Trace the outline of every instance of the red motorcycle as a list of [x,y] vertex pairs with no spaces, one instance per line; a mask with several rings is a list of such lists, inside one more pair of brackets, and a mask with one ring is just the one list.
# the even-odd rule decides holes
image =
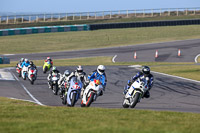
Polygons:
[[16,72],[17,72],[19,77],[21,77],[21,73],[22,69],[20,64],[21,63],[17,64],[16,68]]

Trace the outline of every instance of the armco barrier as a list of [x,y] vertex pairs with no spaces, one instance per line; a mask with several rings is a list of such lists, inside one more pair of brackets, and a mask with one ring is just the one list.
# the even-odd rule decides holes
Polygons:
[[30,34],[41,33],[57,32],[61,32],[76,31],[85,31],[89,30],[89,26],[87,25],[66,25],[64,26],[54,26],[38,27],[34,27],[20,28],[8,29],[4,29],[0,30],[0,36],[18,35]]
[[196,25],[200,24],[200,19],[196,19],[194,20],[179,20],[163,21],[154,21],[144,22],[140,22],[124,23],[116,23],[100,24],[93,24],[89,25],[90,30],[106,29],[121,28],[133,28],[144,27],[148,27],[165,26],[170,26],[187,25]]

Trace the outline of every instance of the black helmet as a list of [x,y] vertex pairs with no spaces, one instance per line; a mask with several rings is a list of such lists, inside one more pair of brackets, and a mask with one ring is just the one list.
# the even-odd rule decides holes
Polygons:
[[33,65],[33,61],[30,61],[30,65],[32,66]]
[[144,75],[149,75],[150,73],[150,68],[147,66],[143,66],[142,71]]

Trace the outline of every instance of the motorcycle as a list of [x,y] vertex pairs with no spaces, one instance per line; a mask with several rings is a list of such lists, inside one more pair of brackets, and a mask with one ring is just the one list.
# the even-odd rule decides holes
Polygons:
[[98,80],[94,79],[94,81],[90,81],[89,85],[87,86],[83,93],[82,101],[81,103],[81,107],[88,107],[90,106],[92,102],[96,101],[97,97],[100,96],[103,90],[103,86],[101,85],[100,80]]
[[37,71],[34,67],[30,67],[32,68],[29,68],[28,74],[28,78],[29,78],[31,84],[33,85],[35,80],[36,80],[37,77],[36,72]]
[[67,92],[65,92],[64,97],[62,102],[63,104],[67,104],[69,106],[73,107],[78,100],[80,96],[80,94],[82,87],[82,83],[81,81],[76,78],[78,77],[72,77],[70,81],[70,85]]
[[49,61],[45,62],[44,61],[43,69],[43,73],[45,73],[50,70],[51,66],[51,62]]
[[125,108],[134,108],[139,101],[140,103],[141,98],[143,98],[145,93],[148,89],[148,87],[147,83],[148,79],[145,79],[149,77],[147,77],[145,78],[139,78],[135,81],[132,84],[128,90],[129,91],[125,94],[124,99],[122,106]]
[[17,64],[16,68],[16,72],[17,72],[19,77],[21,77],[21,74],[22,68],[20,64],[21,63]]
[[23,80],[26,80],[26,78],[28,75],[28,67],[24,66],[22,69],[21,73]]
[[51,88],[55,96],[56,95],[57,95],[59,89],[58,86],[58,82],[59,78],[60,78],[58,74],[54,74],[56,75],[52,75],[51,80]]

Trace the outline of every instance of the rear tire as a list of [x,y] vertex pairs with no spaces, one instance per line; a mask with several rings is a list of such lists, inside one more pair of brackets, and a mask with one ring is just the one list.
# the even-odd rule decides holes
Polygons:
[[46,73],[48,68],[47,67],[46,65],[43,72],[45,74]]
[[21,71],[18,76],[21,77]]
[[140,93],[136,92],[134,97],[134,101],[132,102],[130,107],[133,108],[135,107],[138,102],[138,101],[140,97]]
[[34,82],[34,81],[32,80],[30,81],[33,86]]
[[86,107],[89,107],[93,101],[93,100],[95,93],[93,92],[91,92],[89,97],[87,98]]

